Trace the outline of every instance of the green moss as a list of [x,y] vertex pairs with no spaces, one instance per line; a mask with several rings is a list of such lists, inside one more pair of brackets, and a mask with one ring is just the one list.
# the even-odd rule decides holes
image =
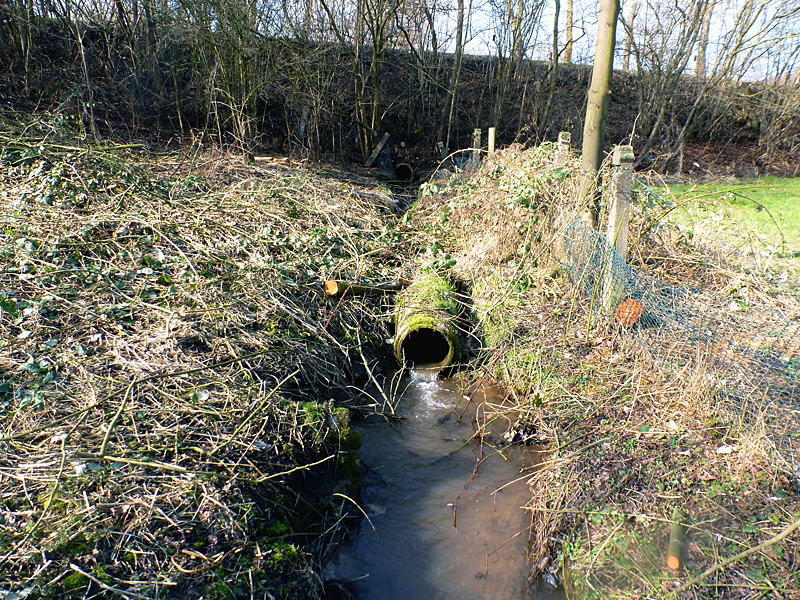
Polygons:
[[109,575],[105,573],[104,569],[100,565],[93,570],[92,575],[104,583],[108,585],[113,585],[113,579]]
[[350,413],[348,409],[343,407],[334,408],[332,412],[336,419],[340,429],[349,429],[350,425]]
[[357,494],[360,489],[360,461],[358,453],[361,446],[360,433],[351,429],[350,424],[351,419],[349,409],[342,407],[333,408],[323,403],[308,401],[300,404],[299,411],[299,421],[306,427],[313,431],[314,444],[320,448],[325,448],[336,453],[338,473],[346,484],[348,490]]
[[267,551],[269,563],[274,567],[282,567],[286,564],[295,562],[301,557],[296,545],[283,542],[278,542],[272,546],[272,548]]
[[448,355],[441,363],[444,367],[455,362],[460,352],[460,343],[455,322],[458,312],[458,304],[454,288],[450,282],[434,272],[428,272],[419,278],[402,293],[397,296],[396,327],[394,346],[394,353],[399,363],[404,363],[403,344],[411,332],[427,329],[439,332],[446,339],[450,349]]
[[450,314],[456,314],[458,310],[458,304],[453,286],[447,279],[434,272],[427,272],[414,281],[400,296],[399,303],[411,306],[423,307],[430,306]]
[[[53,514],[67,514],[75,507],[75,503],[64,496],[60,489],[53,498],[49,506],[49,512]],[[42,508],[46,507],[52,492],[48,490],[37,495],[37,501]]]
[[62,585],[64,590],[68,592],[76,591],[88,586],[90,580],[85,575],[75,572],[68,575],[61,580]]
[[325,409],[324,405],[313,401],[300,403],[299,415],[302,425],[310,429],[313,433],[314,444],[320,444],[325,441]]
[[360,460],[358,454],[358,450],[361,444],[360,436],[360,432],[351,432],[348,436],[342,440],[343,451],[339,454],[338,464],[342,472],[346,477],[360,479]]
[[280,522],[271,525],[267,528],[265,534],[269,537],[282,537],[291,534],[291,529],[288,524]]
[[352,480],[355,484],[357,490],[360,486],[360,462],[358,452],[361,446],[361,441],[360,432],[352,430],[350,426],[350,414],[348,409],[342,407],[337,408],[332,411],[338,427],[337,440],[339,448],[338,462],[338,466],[343,476],[348,479]]

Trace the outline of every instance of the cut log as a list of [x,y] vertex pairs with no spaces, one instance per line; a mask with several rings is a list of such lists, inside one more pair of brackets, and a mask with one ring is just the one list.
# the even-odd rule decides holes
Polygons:
[[341,297],[345,295],[356,295],[377,294],[401,290],[411,284],[408,280],[401,278],[394,282],[374,284],[359,284],[350,282],[335,280],[329,280],[324,283],[324,291],[326,296],[333,297]]

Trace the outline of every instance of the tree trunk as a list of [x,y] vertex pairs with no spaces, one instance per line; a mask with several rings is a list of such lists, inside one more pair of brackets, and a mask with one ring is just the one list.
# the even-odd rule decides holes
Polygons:
[[523,57],[524,52],[523,41],[523,23],[525,7],[525,0],[517,0],[516,14],[511,9],[512,2],[508,1],[509,9],[509,14],[511,18],[513,46],[512,47],[512,60],[515,65],[515,71],[518,71],[520,63]]
[[451,73],[450,84],[443,111],[439,139],[445,138],[445,149],[449,152],[452,121],[455,105],[457,88],[460,75],[463,47],[463,40],[464,18],[465,14],[464,7],[464,0],[458,0],[455,53],[453,69]]
[[710,0],[704,12],[698,45],[697,58],[695,68],[695,75],[701,77],[705,77],[707,68],[706,63],[706,54],[709,38],[709,34],[711,19],[716,0]]
[[554,12],[553,31],[552,64],[551,65],[549,87],[547,102],[545,108],[539,121],[537,133],[540,139],[545,139],[549,129],[548,123],[557,90],[557,82],[559,61],[558,56],[558,24],[560,12],[560,0],[555,0]]
[[303,36],[307,39],[311,39],[311,33],[313,21],[313,15],[314,9],[313,0],[305,0],[304,12],[302,30]]
[[565,28],[565,44],[563,62],[570,65],[572,61],[573,41],[573,0],[567,0],[566,2],[565,21],[566,19]]
[[25,0],[21,3],[22,15],[18,18],[20,43],[24,62],[25,76],[25,84],[26,94],[28,91],[30,62],[33,39],[32,27],[34,11],[33,6],[33,0]]
[[640,0],[636,0],[632,3],[628,19],[627,36],[623,56],[623,69],[627,71],[630,70],[630,60],[632,48],[634,43],[633,38],[634,24],[640,8]]
[[581,217],[588,224],[594,228],[598,225],[597,177],[603,158],[603,151],[613,69],[613,62],[617,21],[620,7],[619,0],[600,0],[599,5],[598,26],[596,46],[591,85],[589,91],[583,137],[582,164],[582,174],[580,190],[580,200],[583,206]]
[[[366,160],[371,150],[371,141],[374,134],[366,129],[368,119],[366,109],[366,71],[364,67],[365,19],[365,0],[357,0],[356,7],[356,14],[354,52],[354,69],[355,75],[354,79],[357,120],[365,127],[359,127],[358,136],[363,158]],[[344,46],[343,38],[339,38]],[[332,22],[333,17],[329,14]]]

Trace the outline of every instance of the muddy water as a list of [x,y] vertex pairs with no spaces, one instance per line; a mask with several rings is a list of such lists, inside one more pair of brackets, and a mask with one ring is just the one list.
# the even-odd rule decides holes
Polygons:
[[[370,469],[364,476],[361,506],[368,515],[354,541],[344,547],[328,568],[327,577],[347,582],[361,600],[417,599],[422,600],[511,600],[556,598],[555,594],[531,589],[527,580],[526,548],[531,515],[520,508],[530,500],[525,479],[506,485],[521,477],[521,470],[534,464],[538,456],[533,450],[517,446],[502,448],[502,455],[491,449],[503,446],[502,434],[508,425],[495,389],[477,389],[468,398],[454,381],[437,381],[435,373],[412,372],[396,412],[404,419],[392,425],[381,417],[360,426],[362,441],[361,458]],[[493,434],[482,444],[470,439],[481,424]]]

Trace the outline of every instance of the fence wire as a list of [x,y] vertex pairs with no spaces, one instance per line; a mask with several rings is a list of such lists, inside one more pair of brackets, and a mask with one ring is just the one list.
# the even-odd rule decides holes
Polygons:
[[709,292],[666,283],[627,264],[603,235],[577,219],[564,232],[562,262],[573,283],[587,292],[594,312],[603,312],[612,317],[625,334],[646,351],[661,368],[676,371],[701,368],[719,394],[718,408],[741,419],[747,425],[763,425],[775,446],[775,459],[796,476],[800,478],[800,320],[789,318],[774,308],[752,306],[742,311],[737,304]]

